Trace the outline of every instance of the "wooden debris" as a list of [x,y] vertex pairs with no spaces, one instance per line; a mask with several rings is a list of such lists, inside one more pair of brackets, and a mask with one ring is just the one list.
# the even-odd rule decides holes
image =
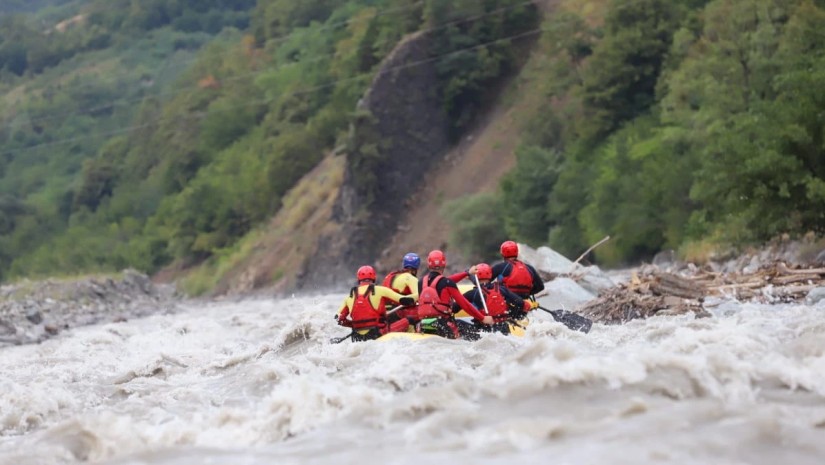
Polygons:
[[670,273],[662,273],[654,276],[653,280],[650,287],[652,292],[656,295],[667,296],[675,296],[690,299],[701,299],[705,297],[706,293],[705,287],[695,282]]
[[825,268],[791,269],[785,263],[777,262],[763,267],[752,273],[721,273],[693,268],[686,276],[660,272],[657,267],[647,267],[632,275],[630,282],[622,284],[601,293],[598,298],[586,304],[579,312],[595,321],[611,324],[621,324],[636,318],[645,318],[655,315],[679,315],[693,312],[697,318],[711,316],[705,309],[704,302],[707,296],[729,297],[744,301],[755,301],[765,303],[792,302],[804,299],[812,289],[825,286]]
[[[596,299],[588,303],[579,312],[595,321],[610,324],[622,324],[630,320],[638,318],[647,318],[656,314],[677,315],[693,312],[697,317],[711,316],[702,306],[701,300],[704,295],[704,290],[694,283],[684,286],[676,285],[685,279],[671,275],[666,277],[653,275],[640,278],[638,283],[633,280],[627,284],[621,284],[604,292]],[[695,298],[690,296],[700,296]]]
[[727,296],[742,300],[754,300],[766,303],[781,302],[792,302],[804,298],[810,290],[825,285],[825,268],[800,268],[792,269],[782,262],[775,262],[762,267],[753,273],[733,273],[725,275],[719,274],[709,275],[705,272],[701,272],[692,279],[705,283],[710,291],[708,295],[721,296]]

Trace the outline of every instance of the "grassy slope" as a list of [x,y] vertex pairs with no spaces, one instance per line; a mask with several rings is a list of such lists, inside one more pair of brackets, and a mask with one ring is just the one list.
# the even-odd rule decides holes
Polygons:
[[311,255],[319,244],[319,238],[322,234],[330,232],[329,228],[335,227],[331,221],[332,209],[344,176],[345,156],[329,154],[322,162],[311,171],[285,196],[283,206],[267,225],[255,229],[229,251],[224,254],[213,258],[198,267],[180,272],[168,269],[154,277],[160,281],[179,280],[182,291],[196,295],[211,291],[217,294],[247,293],[260,288],[271,288],[276,291],[285,291],[294,286],[297,273],[307,256]]

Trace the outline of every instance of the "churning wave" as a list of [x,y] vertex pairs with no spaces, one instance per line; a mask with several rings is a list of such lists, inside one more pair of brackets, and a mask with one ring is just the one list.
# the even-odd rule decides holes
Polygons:
[[554,463],[658,464],[663,463],[708,464],[822,464],[825,447],[825,302],[816,306],[743,304],[726,300],[714,308],[714,318],[659,317],[618,326],[595,325],[589,335],[571,331],[542,314],[534,316],[524,339],[491,334],[474,343],[431,338],[427,340],[329,344],[329,338],[347,333],[332,320],[341,296],[194,305],[182,313],[73,330],[43,344],[3,349],[0,385],[0,464],[15,465],[74,463],[191,465],[210,463],[255,464],[430,464],[462,461],[469,464]]

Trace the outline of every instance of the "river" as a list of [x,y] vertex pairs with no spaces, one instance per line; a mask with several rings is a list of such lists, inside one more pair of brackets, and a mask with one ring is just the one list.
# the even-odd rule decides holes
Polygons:
[[190,304],[180,313],[71,330],[41,344],[7,348],[0,351],[0,465],[91,463],[111,465],[292,464],[664,464],[825,464],[825,301],[813,306],[721,303],[713,308],[714,318],[658,317],[621,326],[595,325],[589,335],[568,331],[545,314],[535,315],[524,339],[491,334],[474,343],[433,338],[418,342],[402,341],[330,344],[329,337],[347,334],[332,320],[341,296]]

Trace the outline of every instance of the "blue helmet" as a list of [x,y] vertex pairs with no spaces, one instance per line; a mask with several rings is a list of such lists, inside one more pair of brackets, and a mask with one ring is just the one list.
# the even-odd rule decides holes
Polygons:
[[407,269],[405,268],[419,269],[421,262],[420,258],[417,254],[413,253],[407,253],[403,258],[402,264],[402,268]]

